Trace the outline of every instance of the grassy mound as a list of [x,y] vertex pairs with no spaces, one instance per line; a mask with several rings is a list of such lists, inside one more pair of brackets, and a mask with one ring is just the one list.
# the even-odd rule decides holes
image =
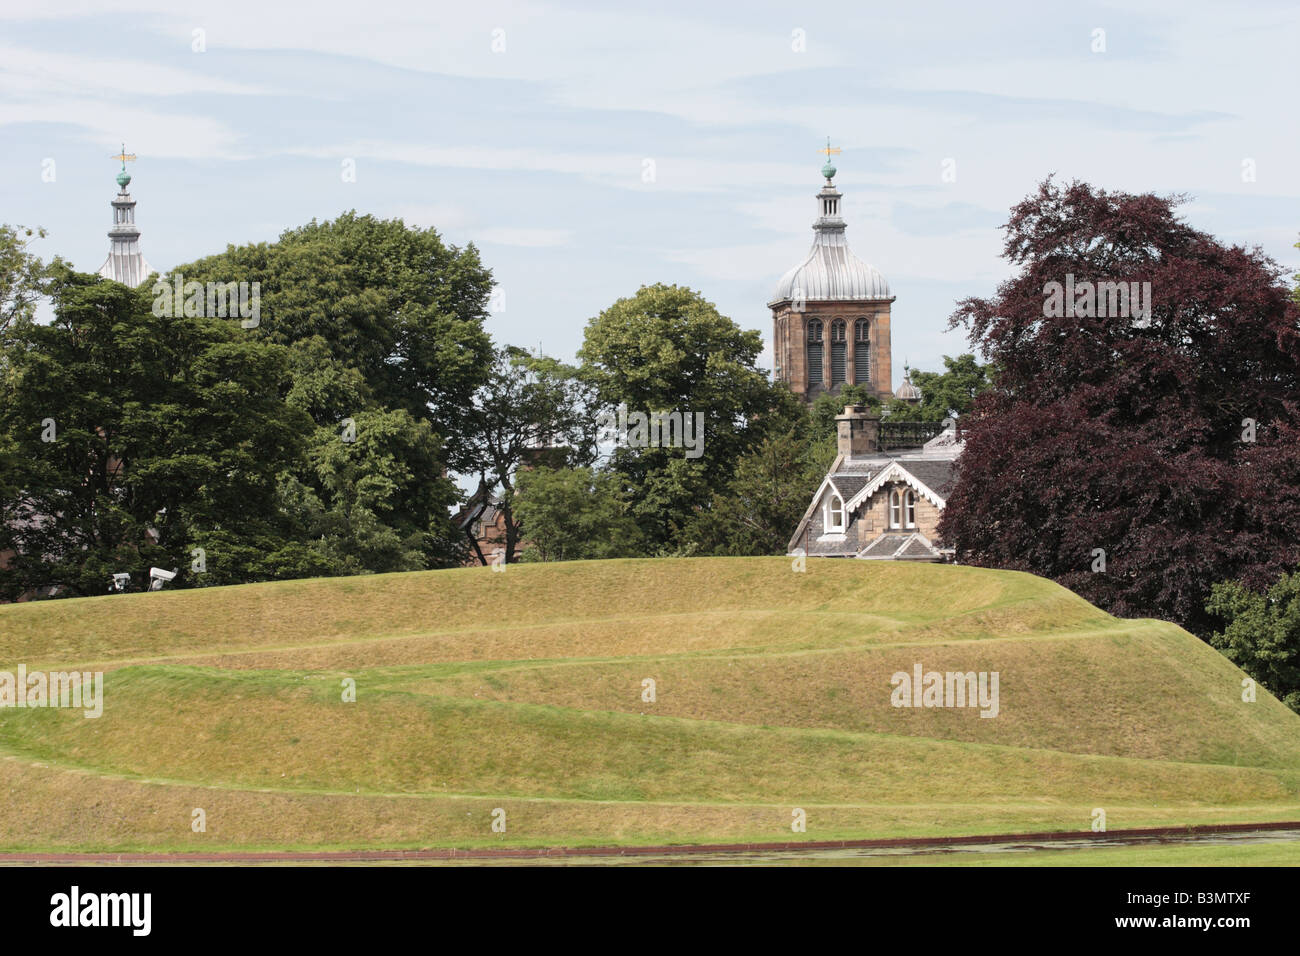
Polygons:
[[[13,849],[186,849],[701,842],[838,838],[1088,828],[1098,807],[1111,827],[1300,819],[1300,718],[1263,692],[1253,704],[1241,701],[1241,672],[1210,648],[1169,623],[1114,619],[1050,582],[1024,574],[948,566],[812,560],[804,574],[777,558],[607,561],[317,580],[0,606],[0,670],[105,670],[104,716],[59,709],[0,709],[0,782],[12,795],[0,809],[0,846]],[[977,708],[891,706],[891,674],[924,671],[999,672],[999,714],[984,719]],[[790,832],[796,807],[807,815],[806,835]],[[195,808],[205,811],[206,831],[190,828]],[[491,829],[496,810],[504,811],[506,831]]]

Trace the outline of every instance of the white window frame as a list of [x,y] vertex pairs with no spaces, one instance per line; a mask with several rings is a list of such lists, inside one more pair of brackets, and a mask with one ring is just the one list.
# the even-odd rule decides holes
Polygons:
[[890,491],[888,501],[888,524],[890,529],[898,529],[902,527],[902,502],[900,490],[896,488]]
[[910,529],[916,528],[916,497],[915,493],[912,489],[908,489],[903,492],[903,511],[904,527]]
[[[827,533],[844,533],[846,523],[844,501],[839,495],[833,493],[827,500],[824,521],[824,526]],[[834,518],[838,512],[838,521]],[[838,508],[835,506],[838,501]]]

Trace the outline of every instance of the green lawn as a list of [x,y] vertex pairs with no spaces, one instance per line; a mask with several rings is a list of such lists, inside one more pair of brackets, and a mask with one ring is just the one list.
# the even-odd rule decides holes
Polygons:
[[[98,720],[67,710],[0,709],[0,783],[11,795],[0,808],[0,847],[10,849],[219,849],[691,843],[1088,829],[1094,809],[1105,809],[1108,828],[1300,819],[1300,718],[1266,694],[1243,704],[1240,671],[1203,643],[1168,623],[1116,620],[1048,581],[1024,574],[948,566],[810,560],[806,574],[775,558],[610,561],[369,576],[0,606],[0,670],[105,670],[105,710]],[[917,663],[927,671],[999,672],[999,713],[989,720],[972,708],[895,708],[889,678]],[[807,814],[806,834],[791,834],[794,809]],[[195,807],[206,813],[206,833],[190,829]],[[356,702],[342,700],[343,681],[356,681]],[[505,811],[506,833],[491,829],[496,809]],[[655,701],[641,699],[645,680],[654,680]]]

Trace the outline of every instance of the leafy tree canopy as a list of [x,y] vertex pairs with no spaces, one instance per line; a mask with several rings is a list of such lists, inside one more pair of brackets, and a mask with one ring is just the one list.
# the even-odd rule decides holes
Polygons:
[[638,525],[652,550],[675,545],[695,511],[711,499],[712,489],[729,481],[738,460],[772,434],[786,430],[804,419],[805,413],[788,389],[772,383],[766,372],[755,365],[763,346],[759,332],[743,330],[698,293],[681,286],[656,284],[618,301],[589,322],[580,354],[583,375],[595,388],[599,406],[607,412],[624,405],[629,413],[675,412],[702,423],[703,444],[697,457],[687,457],[683,447],[618,445],[611,464],[622,480]]
[[41,284],[45,274],[45,266],[38,257],[28,250],[33,239],[46,237],[46,230],[0,224],[0,345],[2,345],[9,330],[16,323],[31,320],[35,313],[35,306],[41,295]]
[[[1300,313],[1278,265],[1256,250],[1222,244],[1176,216],[1178,199],[1100,190],[1077,182],[1064,187],[1049,180],[1011,211],[1003,254],[1019,271],[991,297],[963,300],[952,317],[997,369],[994,385],[978,396],[966,421],[966,445],[940,529],[966,563],[1023,569],[1047,575],[1118,615],[1162,616],[1206,634],[1205,603],[1212,583],[1227,577],[1264,587],[1300,558],[1300,457],[1296,424],[1300,389]],[[1100,295],[1101,283],[1125,283],[1134,294],[1125,309],[1115,289]]]
[[520,519],[515,510],[515,480],[522,468],[544,463],[553,468],[588,465],[595,457],[596,420],[592,410],[592,387],[579,376],[578,369],[545,356],[534,356],[520,348],[508,346],[494,353],[494,362],[487,382],[480,389],[470,416],[472,424],[470,445],[482,492],[495,488],[505,524],[503,547],[507,563],[514,560],[520,541]]
[[1300,572],[1284,575],[1263,594],[1252,592],[1236,582],[1222,582],[1213,587],[1207,611],[1226,622],[1226,627],[1210,635],[1209,642],[1292,709],[1300,713]]
[[829,463],[825,453],[835,448],[833,442],[810,443],[805,436],[793,431],[769,438],[739,461],[734,477],[725,487],[715,491],[709,507],[698,511],[683,537],[697,545],[701,553],[739,556],[785,554],[789,539],[823,478]]
[[54,265],[49,287],[57,317],[49,326],[26,322],[14,327],[0,388],[0,436],[14,453],[11,492],[0,503],[0,550],[16,550],[11,568],[0,573],[0,593],[11,599],[32,588],[56,585],[64,595],[105,594],[111,573],[130,572],[137,588],[145,585],[150,565],[179,571],[184,584],[194,563],[193,550],[212,535],[229,535],[243,543],[241,554],[213,554],[208,583],[276,576],[276,552],[284,542],[284,527],[273,505],[277,474],[298,456],[311,419],[282,400],[290,378],[288,349],[248,337],[238,325],[215,319],[154,316],[149,293]]
[[[317,351],[323,346],[340,367],[358,370],[376,405],[405,410],[417,419],[429,421],[444,442],[449,465],[455,470],[467,466],[468,412],[475,390],[486,380],[492,345],[483,327],[493,280],[472,244],[463,249],[444,244],[435,230],[409,227],[402,222],[348,212],[331,221],[312,223],[284,232],[276,242],[226,248],[226,252],[177,267],[168,278],[182,276],[186,282],[260,282],[260,324],[253,334],[290,347],[309,341]],[[335,424],[320,417],[317,424]]]
[[541,467],[520,472],[515,497],[517,515],[527,529],[527,544],[522,556],[523,561],[551,561],[597,559],[634,556],[643,552],[638,530],[621,496],[617,475],[583,466],[575,468],[557,468]]
[[970,412],[978,395],[990,385],[992,379],[990,366],[980,364],[973,354],[968,353],[955,357],[944,356],[945,371],[936,373],[912,369],[909,378],[921,393],[921,401],[913,403],[893,398],[886,404],[885,415],[892,420],[934,422],[941,422],[950,418],[958,418]]

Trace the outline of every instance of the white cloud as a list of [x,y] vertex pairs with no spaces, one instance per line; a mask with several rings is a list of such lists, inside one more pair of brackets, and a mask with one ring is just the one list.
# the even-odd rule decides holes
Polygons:
[[81,127],[105,148],[105,160],[124,140],[131,151],[154,157],[196,159],[218,155],[229,160],[247,158],[249,154],[239,149],[237,135],[219,121],[189,113],[173,113],[85,98],[58,97],[39,103],[0,102],[0,126],[21,123],[58,123]]
[[155,96],[206,93],[233,95],[253,95],[267,92],[264,88],[205,74],[202,70],[182,70],[145,61],[87,57],[26,49],[9,44],[0,45],[0,94],[8,96],[31,96],[40,98],[83,95],[92,90],[105,97],[114,94]]

